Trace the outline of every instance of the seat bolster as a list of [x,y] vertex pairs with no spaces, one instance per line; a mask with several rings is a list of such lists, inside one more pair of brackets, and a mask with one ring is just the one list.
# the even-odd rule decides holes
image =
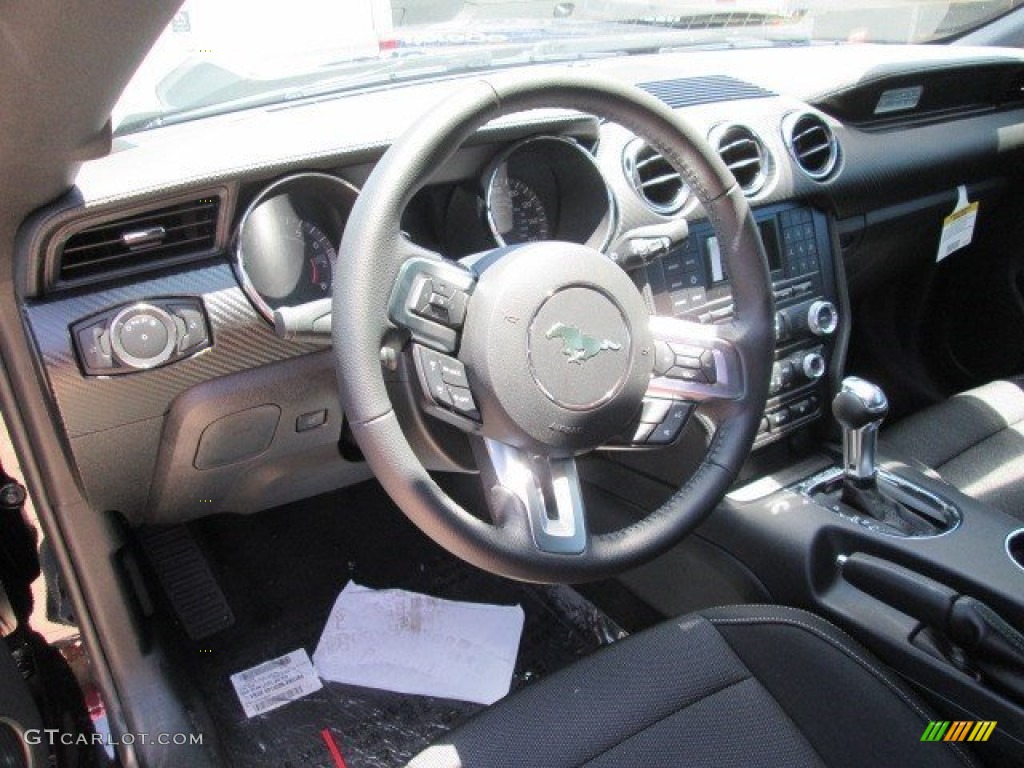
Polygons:
[[912,457],[930,467],[937,469],[965,451],[1010,426],[1024,420],[1024,378],[996,381],[958,394],[941,403],[924,409],[885,429],[882,434],[883,443],[902,455]]
[[937,717],[890,671],[872,658],[868,651],[835,626],[805,611],[776,605],[722,607],[701,612],[795,724],[830,768],[858,768],[865,765],[898,765],[902,768],[949,768],[977,765],[962,744],[919,742],[927,723]]
[[[710,624],[696,616],[670,621],[613,644],[539,682],[526,686],[484,712],[412,761],[411,768],[472,767],[579,766],[688,705],[750,678],[749,673]],[[456,753],[459,762],[450,762]]]
[[838,629],[804,611],[774,606],[737,606],[686,615],[622,640],[546,679],[533,683],[484,712],[416,757],[411,768],[601,768],[624,765],[660,767],[713,766],[752,768],[893,765],[902,768],[958,768],[975,765],[962,746],[919,741],[931,715],[915,696]]

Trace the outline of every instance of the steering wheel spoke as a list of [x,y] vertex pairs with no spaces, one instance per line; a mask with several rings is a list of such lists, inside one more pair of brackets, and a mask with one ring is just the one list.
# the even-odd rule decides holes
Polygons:
[[445,260],[437,254],[401,238],[407,256],[400,269],[388,305],[389,319],[396,325],[409,331],[413,340],[439,351],[449,353],[457,350],[460,333],[476,281],[475,275],[465,267]]
[[[525,514],[534,546],[541,552],[556,554],[580,554],[585,551],[588,541],[585,513],[576,461],[574,457],[560,458],[534,456],[500,441],[484,438],[482,442],[488,466],[482,468],[482,475],[500,486],[520,503]],[[491,508],[499,526],[508,513],[506,509]]]

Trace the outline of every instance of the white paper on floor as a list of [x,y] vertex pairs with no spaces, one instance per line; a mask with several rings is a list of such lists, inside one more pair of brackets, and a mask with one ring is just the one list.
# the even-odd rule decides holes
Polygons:
[[374,590],[349,582],[336,600],[312,659],[321,679],[397,692],[463,700],[489,705],[508,694],[525,617],[521,607],[455,602],[397,589]]

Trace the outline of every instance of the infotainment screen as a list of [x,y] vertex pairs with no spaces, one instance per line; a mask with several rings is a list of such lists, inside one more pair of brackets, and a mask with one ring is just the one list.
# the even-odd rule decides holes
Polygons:
[[[765,248],[770,270],[774,272],[782,269],[782,262],[777,225],[773,218],[756,222]],[[711,236],[705,240],[705,251],[707,255],[712,286],[726,282],[728,278],[717,237]]]

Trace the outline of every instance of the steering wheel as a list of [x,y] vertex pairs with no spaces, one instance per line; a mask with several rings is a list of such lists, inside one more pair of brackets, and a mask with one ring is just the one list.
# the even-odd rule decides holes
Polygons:
[[[526,581],[572,583],[610,576],[655,557],[686,535],[720,502],[751,448],[767,399],[774,337],[772,291],[763,246],[745,198],[732,175],[706,142],[671,110],[639,89],[591,75],[527,75],[471,83],[430,111],[393,144],[373,170],[350,215],[340,247],[333,292],[332,331],[342,405],[354,437],[383,488],[415,525],[453,554],[487,571]],[[497,117],[535,108],[568,108],[616,122],[645,139],[677,169],[706,210],[731,280],[734,313],[726,323],[706,324],[653,315],[630,277],[606,255],[582,245],[552,241],[496,249],[466,264],[452,262],[411,242],[399,228],[408,201],[478,128]],[[712,432],[705,457],[692,475],[664,505],[637,522],[612,533],[589,533],[575,459],[609,443],[650,446],[671,442],[696,408]],[[435,483],[413,450],[389,398],[382,358],[399,338],[405,381],[426,412],[464,430],[471,438],[485,488],[490,521],[460,507]]]

